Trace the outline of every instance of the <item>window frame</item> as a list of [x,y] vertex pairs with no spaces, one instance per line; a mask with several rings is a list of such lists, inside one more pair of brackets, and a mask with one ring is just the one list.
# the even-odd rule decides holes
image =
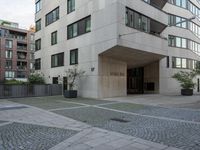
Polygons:
[[[78,49],[73,49],[71,50],[70,51],[70,65],[77,65],[79,63],[78,58],[79,58],[78,55]],[[72,53],[75,53],[74,57],[75,56],[74,60],[75,59],[74,63],[73,61],[72,63]]]

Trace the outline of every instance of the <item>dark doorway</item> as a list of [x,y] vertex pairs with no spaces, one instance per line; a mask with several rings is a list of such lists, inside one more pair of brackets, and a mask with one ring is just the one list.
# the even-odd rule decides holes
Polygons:
[[63,91],[68,90],[68,84],[67,77],[63,77]]
[[198,77],[197,82],[197,92],[200,92],[200,79]]
[[127,93],[130,94],[143,94],[144,92],[144,68],[142,67],[140,68],[138,68],[128,69],[127,74]]

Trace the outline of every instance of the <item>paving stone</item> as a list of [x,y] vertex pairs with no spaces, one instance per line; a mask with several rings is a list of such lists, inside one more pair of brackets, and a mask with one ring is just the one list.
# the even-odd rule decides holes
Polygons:
[[3,147],[3,150],[9,150],[11,149],[16,150],[20,149],[25,150],[31,149],[32,150],[37,150],[41,149],[42,150],[47,150],[52,147],[72,136],[76,134],[78,132],[77,131],[62,129],[58,128],[54,128],[36,125],[17,123],[13,123],[5,126],[1,126],[0,129],[0,141],[3,141],[0,143],[0,147]]
[[[87,108],[83,108],[71,110],[56,111],[56,113],[81,121],[96,127],[104,129],[121,133],[142,139],[153,142],[163,145],[174,147],[187,150],[188,149],[199,150],[200,138],[200,124],[196,123],[193,123],[177,121],[164,119],[154,118],[123,113],[94,107],[89,107]],[[126,123],[111,120],[112,118],[116,118],[123,119],[129,121]],[[158,148],[164,148],[159,145],[154,146]]]

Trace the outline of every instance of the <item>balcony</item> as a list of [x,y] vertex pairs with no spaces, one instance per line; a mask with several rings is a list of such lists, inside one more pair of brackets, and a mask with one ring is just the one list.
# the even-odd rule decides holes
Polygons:
[[17,59],[22,60],[26,60],[27,57],[27,53],[25,52],[17,52]]
[[17,63],[17,70],[23,70],[23,71],[27,69],[27,62],[23,62],[19,61]]

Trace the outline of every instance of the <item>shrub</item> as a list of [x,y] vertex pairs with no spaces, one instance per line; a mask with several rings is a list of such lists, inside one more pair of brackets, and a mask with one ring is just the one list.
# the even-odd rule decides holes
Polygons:
[[45,84],[45,81],[43,76],[39,74],[31,74],[28,78],[29,85],[30,84]]
[[192,71],[192,72],[181,71],[177,73],[172,76],[174,78],[179,81],[179,84],[180,82],[182,88],[185,89],[194,89],[195,87],[195,82],[194,84],[193,80],[196,75],[196,73]]

